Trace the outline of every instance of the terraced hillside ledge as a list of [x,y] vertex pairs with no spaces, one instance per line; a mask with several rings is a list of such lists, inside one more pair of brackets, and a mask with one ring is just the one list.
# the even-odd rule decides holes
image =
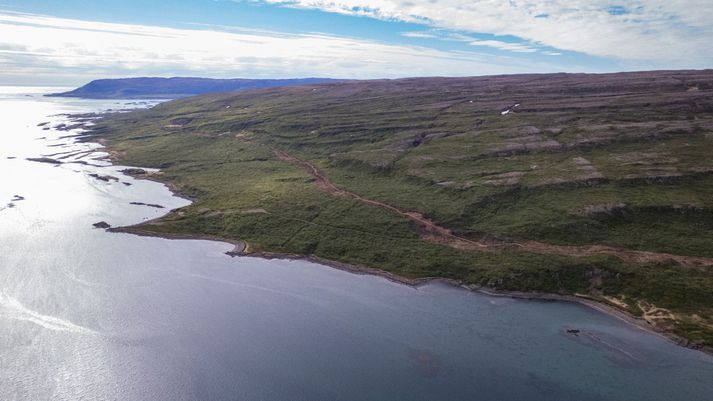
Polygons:
[[592,299],[643,319],[644,323],[692,347],[713,350],[713,71],[663,71],[596,75],[561,74],[361,81],[271,89],[179,99],[147,110],[108,115],[94,126],[89,140],[101,139],[122,164],[160,168],[151,178],[165,182],[195,202],[161,219],[130,228],[132,232],[178,237],[224,238],[257,255],[301,255],[379,270],[408,279],[431,277],[451,279],[473,287],[496,290],[569,295]]

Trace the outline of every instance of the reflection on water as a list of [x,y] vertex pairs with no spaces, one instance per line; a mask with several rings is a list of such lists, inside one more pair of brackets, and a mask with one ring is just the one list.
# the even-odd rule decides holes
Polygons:
[[[175,241],[108,233],[92,226],[100,221],[123,226],[152,218],[187,203],[159,184],[122,175],[121,168],[104,162],[98,145],[72,142],[71,133],[53,128],[68,121],[59,114],[146,106],[132,102],[49,99],[17,89],[0,88],[0,365],[0,400],[569,400],[709,400],[713,390],[713,358],[678,346],[580,305],[494,298],[435,283],[414,289],[376,277],[356,275],[305,262],[226,257],[230,244],[201,241]],[[59,160],[59,164],[26,160],[44,157]]]

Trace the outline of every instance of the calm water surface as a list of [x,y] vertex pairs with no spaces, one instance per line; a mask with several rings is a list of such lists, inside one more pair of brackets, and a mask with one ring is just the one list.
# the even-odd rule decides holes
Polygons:
[[[435,283],[414,289],[371,276],[360,276],[301,261],[269,261],[253,258],[230,258],[223,254],[232,246],[216,242],[146,238],[94,229],[91,224],[103,220],[115,225],[132,224],[186,204],[161,185],[120,175],[119,168],[93,159],[102,153],[65,153],[96,150],[97,145],[73,143],[67,132],[43,129],[36,124],[49,121],[52,127],[66,120],[58,114],[145,106],[135,103],[42,98],[40,88],[0,88],[0,378],[0,400],[265,400],[269,401],[408,400],[691,400],[713,400],[713,357],[681,347],[581,305],[493,298]],[[66,157],[59,166],[24,160],[43,155]],[[104,182],[88,176],[95,173],[120,177],[119,181]],[[159,203],[168,209],[133,205],[129,202]],[[565,333],[567,327],[583,330],[577,337]]]

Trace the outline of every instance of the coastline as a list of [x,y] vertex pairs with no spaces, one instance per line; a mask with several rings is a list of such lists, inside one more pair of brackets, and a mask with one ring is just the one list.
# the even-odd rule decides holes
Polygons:
[[[408,278],[384,270],[326,259],[313,255],[290,254],[258,251],[254,252],[250,251],[249,244],[243,240],[235,240],[213,235],[198,234],[160,233],[142,229],[141,225],[162,219],[165,215],[133,225],[107,228],[106,231],[118,233],[127,233],[141,236],[154,237],[172,240],[203,240],[227,243],[234,245],[234,249],[225,253],[232,257],[253,257],[265,259],[301,260],[348,272],[353,274],[378,276],[399,284],[417,287],[435,282],[439,282],[493,297],[504,297],[516,299],[577,303],[618,319],[641,330],[657,335],[682,347],[713,355],[713,347],[702,346],[672,332],[658,330],[648,322],[605,300],[582,294],[569,295],[549,293],[508,291],[467,284],[457,280],[439,277],[430,277]],[[74,138],[81,141],[98,143],[107,154],[106,160],[130,168],[142,168],[121,164],[121,155],[111,150],[106,140],[93,135],[91,126],[85,126],[85,131]],[[160,174],[130,174],[122,171],[122,174],[159,183],[166,186],[173,195],[194,202],[193,198],[181,193],[179,189],[171,183],[160,179]]]
[[[323,258],[318,256],[267,252],[248,252],[229,251],[224,254],[233,257],[250,257],[271,260],[276,259],[305,261],[357,275],[367,275],[381,277],[398,284],[417,288],[432,283],[442,283],[455,287],[489,296],[525,300],[551,302],[566,302],[579,304],[615,318],[639,329],[658,336],[682,347],[713,355],[713,348],[700,346],[671,332],[657,330],[646,321],[602,300],[582,294],[570,295],[547,293],[498,290],[481,286],[471,285],[452,279],[437,277],[408,278],[380,269],[346,263]],[[158,233],[141,229],[141,225],[151,221],[160,220],[160,217],[134,225],[108,228],[106,231],[117,233],[126,233],[140,236],[160,238],[171,240],[205,240],[226,243],[239,247],[242,243],[248,246],[243,240],[233,240],[217,236],[196,234]]]

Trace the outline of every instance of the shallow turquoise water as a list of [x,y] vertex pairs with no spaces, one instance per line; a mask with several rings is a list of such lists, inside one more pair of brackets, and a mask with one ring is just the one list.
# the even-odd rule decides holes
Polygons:
[[[28,161],[24,158],[96,148],[92,144],[73,144],[67,133],[43,129],[36,124],[49,120],[51,126],[64,120],[58,113],[142,106],[125,102],[85,101],[20,95],[7,88],[0,90],[0,300],[0,400],[569,400],[713,400],[713,357],[684,348],[581,305],[495,298],[436,283],[416,288],[396,284],[379,277],[356,275],[305,262],[228,257],[229,244],[203,241],[175,241],[107,233],[91,226],[102,220],[117,226],[159,216],[163,210],[128,204],[133,202],[156,203],[172,208],[187,204],[159,184],[118,175],[118,168],[87,157],[71,156],[63,161],[86,161],[97,166],[69,163],[58,166]],[[88,175],[94,173],[120,176],[120,182],[102,182]],[[582,330],[579,336],[565,334],[568,327]]]

